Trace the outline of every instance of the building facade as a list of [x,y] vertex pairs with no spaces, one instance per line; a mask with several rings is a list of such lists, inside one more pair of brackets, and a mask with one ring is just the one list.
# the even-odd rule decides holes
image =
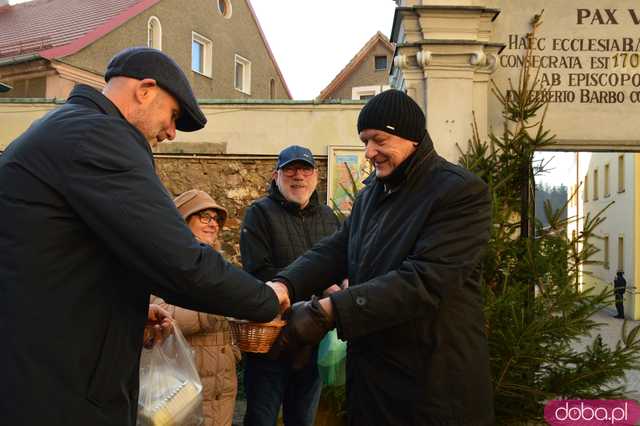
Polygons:
[[[183,68],[198,98],[205,99],[291,99],[290,93],[260,26],[249,0],[191,0],[187,2],[176,0],[34,0],[26,3],[0,7],[0,80],[13,86],[13,91],[4,96],[16,98],[53,98],[64,99],[76,83],[85,83],[100,89],[103,85],[103,72],[111,57],[124,48],[134,46],[150,46],[166,52]],[[32,25],[39,21],[43,25]]]
[[366,100],[389,88],[389,72],[394,53],[395,47],[384,34],[378,31],[360,50],[352,59],[320,94],[317,100],[340,99]]
[[[568,217],[573,218],[568,227],[568,233],[570,237],[583,230],[584,226],[599,215],[604,219],[595,229],[593,238],[589,241],[598,251],[583,265],[580,276],[580,281],[584,288],[594,287],[599,290],[605,287],[612,288],[612,283],[617,271],[623,271],[628,287],[625,297],[625,315],[632,319],[640,319],[640,295],[635,283],[640,273],[639,250],[636,243],[640,240],[640,167],[640,154],[626,152],[576,152],[576,161],[569,173],[576,178],[569,189]],[[612,300],[611,312],[614,313]]]

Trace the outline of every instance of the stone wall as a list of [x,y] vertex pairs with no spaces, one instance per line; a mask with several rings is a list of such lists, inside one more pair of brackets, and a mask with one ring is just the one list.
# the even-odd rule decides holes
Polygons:
[[[226,259],[240,265],[239,230],[245,210],[252,202],[265,194],[270,183],[273,170],[276,160],[275,156],[254,157],[228,156],[209,156],[187,157],[156,155],[156,171],[167,189],[175,196],[189,189],[199,189],[207,192],[220,204],[228,210],[228,218],[220,237],[222,244],[222,252]],[[316,158],[319,172],[318,192],[322,203],[326,202],[326,185],[327,163],[326,158]]]

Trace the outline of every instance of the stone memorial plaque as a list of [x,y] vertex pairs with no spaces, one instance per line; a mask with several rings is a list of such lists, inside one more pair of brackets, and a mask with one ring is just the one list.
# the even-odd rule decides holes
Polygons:
[[[640,133],[638,126],[640,119],[640,1],[633,0],[487,0],[486,6],[502,10],[494,22],[493,41],[506,44],[497,59],[497,69],[492,77],[503,91],[508,87],[508,78],[517,84],[525,49],[529,42],[526,35],[531,29],[529,21],[543,9],[542,22],[532,43],[534,49],[530,62],[540,70],[540,77],[548,92],[536,93],[549,100],[550,104],[545,126],[556,134],[559,143],[567,147],[605,149],[614,146],[624,149],[640,149]],[[500,103],[491,95],[489,107],[489,124],[498,133],[502,126]]]

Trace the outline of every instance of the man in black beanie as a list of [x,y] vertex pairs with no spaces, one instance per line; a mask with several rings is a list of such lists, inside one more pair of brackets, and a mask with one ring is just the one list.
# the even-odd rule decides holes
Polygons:
[[[320,242],[274,278],[287,285],[291,300],[298,301],[284,316],[289,320],[274,349],[295,356],[304,353],[304,346],[315,344],[335,325],[341,339],[348,341],[347,379],[347,413],[349,425],[492,425],[494,420],[487,339],[484,330],[483,301],[480,280],[481,257],[490,236],[490,198],[486,184],[470,172],[445,160],[436,153],[425,127],[425,117],[419,106],[402,91],[390,90],[373,97],[363,108],[356,124],[368,158],[376,170],[366,181],[366,186],[357,196],[350,216],[338,232]],[[314,296],[330,283],[339,282],[347,276],[351,287],[319,300]]]
[[0,159],[0,324],[0,334],[5,338],[0,353],[0,422],[4,425],[58,425],[135,426],[139,386],[139,363],[146,320],[159,312],[149,314],[149,293],[161,296],[166,302],[193,310],[266,322],[278,315],[280,302],[288,304],[283,284],[267,285],[225,261],[213,248],[197,242],[155,172],[151,146],[175,136],[176,130],[193,131],[202,128],[207,122],[182,71],[172,59],[160,51],[143,47],[127,49],[114,56],[106,71],[106,88],[102,93],[89,86],[76,85],[65,104],[38,121],[8,146]]

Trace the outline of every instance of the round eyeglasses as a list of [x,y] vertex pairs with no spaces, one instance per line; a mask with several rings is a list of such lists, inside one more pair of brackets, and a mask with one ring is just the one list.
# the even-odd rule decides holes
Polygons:
[[298,170],[300,170],[302,175],[305,177],[311,176],[315,170],[315,168],[311,166],[286,166],[281,169],[283,174],[288,177],[293,177],[297,174]]
[[207,225],[208,225],[213,221],[218,224],[219,227],[221,224],[222,219],[220,216],[216,215],[211,215],[205,212],[199,212],[198,215],[201,223]]

